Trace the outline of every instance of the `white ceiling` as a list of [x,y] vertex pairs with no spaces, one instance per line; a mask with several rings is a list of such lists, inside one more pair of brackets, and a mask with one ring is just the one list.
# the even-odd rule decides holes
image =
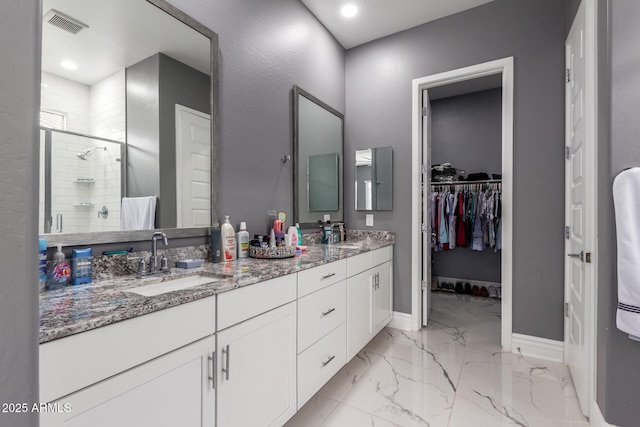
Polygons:
[[[307,7],[346,49],[392,34],[450,15],[488,3],[494,0],[347,0],[301,0]],[[346,3],[355,4],[360,12],[354,18],[346,18],[341,15],[340,10]]]
[[[91,85],[121,70],[155,54],[161,52],[206,74],[210,74],[210,43],[209,39],[146,1],[140,0],[43,0],[43,16],[52,8],[89,26],[74,35],[43,21],[42,71],[87,85]],[[62,60],[71,60],[77,63],[78,69],[72,72],[59,66]]]

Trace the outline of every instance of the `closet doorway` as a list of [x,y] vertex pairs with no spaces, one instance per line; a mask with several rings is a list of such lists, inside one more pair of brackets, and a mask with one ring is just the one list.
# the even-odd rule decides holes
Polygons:
[[413,97],[412,192],[412,308],[411,329],[416,330],[427,324],[432,300],[431,287],[432,240],[431,201],[431,146],[432,142],[431,97],[450,97],[493,87],[501,87],[501,94],[497,94],[501,106],[500,147],[496,147],[500,162],[494,162],[494,168],[499,166],[500,182],[489,180],[473,188],[488,188],[497,190],[499,184],[501,192],[501,249],[497,255],[486,253],[481,256],[493,258],[494,268],[500,273],[494,272],[501,282],[501,343],[504,351],[511,351],[512,329],[512,278],[513,158],[513,57],[502,59],[413,80],[412,93]]

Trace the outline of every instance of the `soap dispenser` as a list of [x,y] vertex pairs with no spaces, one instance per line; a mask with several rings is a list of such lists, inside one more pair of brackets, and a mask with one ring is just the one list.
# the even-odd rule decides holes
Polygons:
[[57,251],[54,255],[47,277],[47,289],[52,290],[68,285],[71,277],[71,268],[68,262],[66,261],[64,253],[62,251],[62,245],[58,244],[57,247]]

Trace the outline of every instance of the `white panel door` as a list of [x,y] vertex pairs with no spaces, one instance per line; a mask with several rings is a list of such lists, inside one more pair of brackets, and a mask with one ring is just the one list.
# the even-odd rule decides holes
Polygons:
[[[431,305],[431,299],[430,297],[431,289],[431,205],[430,200],[431,190],[431,175],[430,171],[423,171],[422,178],[422,223],[426,227],[422,233],[422,325],[427,326]],[[423,115],[423,141],[422,152],[423,154],[422,165],[431,165],[431,106],[428,91],[424,89],[423,94],[423,107],[426,114]]]
[[218,333],[218,385],[217,394],[218,398],[217,425],[227,427],[264,426],[281,426],[297,411],[296,380],[297,361],[296,342],[296,301],[283,306],[226,329]]
[[589,246],[589,239],[587,227],[589,211],[585,191],[587,176],[585,128],[585,12],[584,2],[579,9],[566,43],[566,59],[569,72],[566,93],[567,112],[566,117],[567,147],[565,179],[566,193],[566,223],[569,227],[565,247],[567,255],[565,266],[566,298],[567,306],[565,312],[567,350],[566,361],[570,369],[578,397],[584,413],[588,414],[589,400],[589,347],[587,341],[587,327],[585,314],[588,294],[586,288],[586,266],[585,259]]
[[210,208],[211,198],[211,148],[210,115],[176,104],[176,188],[177,210],[177,227],[198,227],[211,225]]

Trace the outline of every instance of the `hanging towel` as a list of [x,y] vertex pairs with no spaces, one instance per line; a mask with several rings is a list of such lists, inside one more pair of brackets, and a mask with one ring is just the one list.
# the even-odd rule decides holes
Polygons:
[[640,298],[640,168],[636,167],[623,171],[616,176],[613,183],[613,190],[616,226],[617,248],[618,303],[617,314],[617,327],[622,331],[628,333],[631,339],[640,340]]
[[122,205],[120,218],[121,230],[142,230],[155,229],[156,197],[154,196],[149,196],[147,197],[124,197],[122,200]]

